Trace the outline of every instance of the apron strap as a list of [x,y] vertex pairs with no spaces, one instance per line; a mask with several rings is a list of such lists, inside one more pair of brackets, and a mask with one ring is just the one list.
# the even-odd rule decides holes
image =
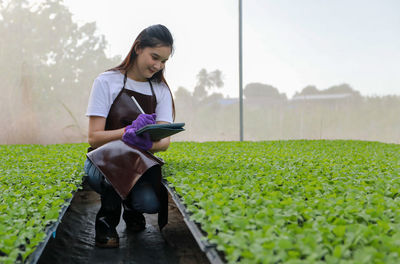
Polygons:
[[127,73],[127,71],[125,71],[124,78],[124,85],[122,87],[121,92],[124,88],[125,90],[126,79],[128,78]]
[[123,91],[125,88],[126,83],[127,79],[127,74],[125,71],[124,77],[124,81],[122,89],[121,89],[116,98],[117,99]]
[[127,78],[127,71],[125,71],[124,77],[124,81],[122,91],[124,89],[126,84]]
[[152,95],[154,98],[153,103],[155,104],[153,105],[157,105],[157,100],[153,87],[152,83],[150,79],[148,79],[148,81],[150,85]]

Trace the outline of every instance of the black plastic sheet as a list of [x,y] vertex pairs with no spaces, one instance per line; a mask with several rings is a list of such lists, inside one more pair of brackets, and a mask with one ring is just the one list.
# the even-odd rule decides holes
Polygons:
[[125,228],[125,224],[121,217],[120,224],[116,227],[120,237],[120,247],[115,249],[103,249],[95,247],[94,235],[95,237],[94,224],[95,217],[100,207],[100,199],[98,194],[88,189],[84,189],[76,193],[70,205],[56,231],[55,238],[51,237],[38,262],[39,264],[92,263],[186,263],[197,263],[201,264],[209,263],[204,253],[201,251],[172,200],[169,203],[169,220],[168,224],[161,233],[158,228],[157,221],[157,214],[149,215],[145,214],[147,226],[145,230],[136,233],[128,232]]

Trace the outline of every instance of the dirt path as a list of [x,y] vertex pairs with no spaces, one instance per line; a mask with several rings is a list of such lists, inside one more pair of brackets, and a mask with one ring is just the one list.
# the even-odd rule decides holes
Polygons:
[[94,246],[94,222],[95,216],[100,207],[100,202],[98,194],[92,191],[80,191],[75,195],[58,228],[56,234],[56,238],[50,239],[38,262],[39,264],[94,263],[131,263],[143,263],[150,264],[154,263],[181,264],[205,264],[209,262],[205,255],[201,251],[189,230],[184,222],[180,213],[171,198],[169,202],[169,220],[168,224],[161,233],[158,228],[157,221],[157,215],[145,215],[147,224],[146,229],[138,233],[130,233],[125,230],[125,224],[121,216],[121,221],[117,228],[120,238],[120,247],[116,249],[100,249]]

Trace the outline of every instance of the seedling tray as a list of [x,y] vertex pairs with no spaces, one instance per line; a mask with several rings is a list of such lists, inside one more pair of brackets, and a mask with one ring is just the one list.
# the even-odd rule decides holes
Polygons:
[[211,264],[220,264],[225,263],[221,258],[216,249],[216,246],[207,242],[202,232],[199,228],[197,224],[190,219],[190,215],[186,209],[186,208],[179,197],[176,193],[174,189],[168,185],[168,181],[164,179],[163,184],[166,188],[171,196],[176,205],[183,217],[183,219],[199,246],[202,252],[204,252]]
[[76,192],[72,192],[72,197],[65,201],[67,202],[62,208],[58,218],[57,221],[48,226],[46,232],[46,236],[44,240],[38,245],[36,249],[27,259],[25,263],[34,264],[36,264],[40,258],[47,244],[51,237],[55,238],[56,236],[56,231],[65,213],[69,207],[71,202],[74,197]]

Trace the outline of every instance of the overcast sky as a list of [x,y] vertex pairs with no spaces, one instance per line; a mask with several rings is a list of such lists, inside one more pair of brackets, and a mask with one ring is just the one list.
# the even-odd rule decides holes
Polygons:
[[[334,85],[347,83],[364,95],[377,95],[400,94],[400,0],[337,0],[333,1],[315,0],[243,0],[243,52],[244,60],[243,83],[258,82],[272,85],[291,97],[296,92],[308,85],[313,85],[322,90]],[[109,44],[107,55],[126,55],[138,33],[144,28],[153,24],[163,24],[169,28],[175,38],[175,53],[167,63],[166,74],[167,80],[174,91],[180,86],[192,91],[196,83],[196,74],[203,68],[209,71],[219,69],[223,72],[225,85],[220,91],[231,97],[238,97],[238,0],[205,0],[199,1],[167,0],[136,1],[108,0],[63,0],[79,23],[96,21],[99,34],[104,34]]]

